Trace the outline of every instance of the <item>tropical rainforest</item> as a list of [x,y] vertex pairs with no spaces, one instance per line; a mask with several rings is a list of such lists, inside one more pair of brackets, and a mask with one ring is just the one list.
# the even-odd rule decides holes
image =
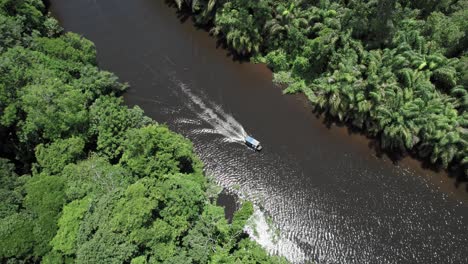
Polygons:
[[318,112],[354,127],[379,140],[382,149],[395,153],[411,153],[440,167],[463,170],[468,176],[468,0],[243,0],[172,0],[175,5],[184,12],[190,12],[197,24],[207,28],[237,56],[265,63],[274,71],[274,81],[285,88],[285,93],[303,92]]
[[124,106],[121,96],[128,86],[119,82],[115,74],[97,69],[96,52],[93,43],[74,33],[64,33],[57,21],[49,16],[41,0],[0,0],[0,263],[256,263],[284,263],[284,259],[270,256],[242,231],[253,210],[252,203],[244,202],[230,223],[225,219],[224,208],[215,205],[216,195],[204,174],[202,164],[195,154],[189,141],[147,117],[140,108]]

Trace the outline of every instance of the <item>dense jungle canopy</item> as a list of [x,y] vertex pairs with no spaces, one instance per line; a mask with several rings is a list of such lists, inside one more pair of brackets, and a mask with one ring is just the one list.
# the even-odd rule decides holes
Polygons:
[[93,43],[74,33],[64,33],[57,21],[49,16],[41,0],[0,0],[0,262],[5,263],[276,263],[284,263],[284,259],[271,257],[244,233],[243,229],[254,208],[248,201],[235,213],[231,224],[226,221],[223,208],[213,204],[216,197],[202,170],[202,164],[195,154],[189,141],[147,117],[139,107],[127,108],[120,96],[128,86],[119,82],[114,74],[98,69],[96,65],[96,51]]

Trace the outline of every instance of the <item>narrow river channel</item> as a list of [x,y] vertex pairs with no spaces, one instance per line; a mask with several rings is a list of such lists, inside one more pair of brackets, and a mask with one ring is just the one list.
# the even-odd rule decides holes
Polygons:
[[[51,10],[66,29],[84,35],[97,45],[99,67],[116,73],[123,82],[127,82],[132,86],[125,96],[126,104],[140,106],[150,116],[192,140],[196,149],[206,166],[207,174],[212,175],[220,185],[254,201],[258,208],[256,240],[272,252],[284,255],[292,262],[303,263],[311,260],[321,263],[468,263],[468,196],[464,186],[456,188],[453,181],[444,174],[422,169],[419,163],[407,158],[396,165],[385,157],[379,157],[371,146],[372,142],[360,135],[349,133],[346,128],[326,125],[314,115],[302,96],[285,96],[271,82],[272,74],[265,66],[236,62],[205,31],[194,28],[191,20],[178,17],[175,9],[170,7],[162,0],[51,0]],[[262,152],[253,152],[236,139],[244,134],[242,130],[260,140],[265,148]],[[264,232],[266,223],[277,228],[281,232]],[[264,221],[265,216],[272,220]]]

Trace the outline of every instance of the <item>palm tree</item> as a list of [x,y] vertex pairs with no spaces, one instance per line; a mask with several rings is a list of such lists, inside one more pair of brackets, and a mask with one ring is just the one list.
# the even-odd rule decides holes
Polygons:
[[179,10],[182,8],[183,4],[187,5],[188,7],[192,7],[192,11],[196,5],[197,7],[197,5],[199,1],[200,0],[174,0],[174,1],[176,4]]
[[459,160],[463,159],[462,153],[467,146],[466,135],[463,128],[465,117],[459,116],[457,110],[451,105],[446,103],[442,98],[438,97],[426,103],[426,106],[422,115],[425,117],[424,123],[421,127],[421,134],[423,142],[418,148],[420,155],[425,156],[429,156],[432,163],[440,162],[446,168],[452,160],[458,157]]
[[259,22],[255,16],[251,14],[251,9],[247,6],[237,6],[232,3],[234,2],[226,2],[221,10],[217,14],[215,20],[215,26],[211,31],[213,35],[224,37],[228,45],[236,52],[241,55],[245,55],[258,52],[260,50],[260,46],[263,40],[259,31],[258,24]]
[[274,18],[266,22],[264,28],[269,34],[269,39],[274,41],[279,42],[287,38],[288,33],[294,28],[305,32],[309,29],[308,25],[308,21],[306,12],[299,7],[303,0],[297,0],[292,2],[289,6],[284,6],[283,4],[279,4],[276,8]]
[[193,13],[198,13],[195,17],[197,23],[201,23],[203,24],[208,22],[213,16],[213,12],[215,9],[215,7],[218,2],[218,0],[174,0],[174,1],[177,6],[179,10],[185,5],[190,8]]
[[260,35],[256,29],[249,32],[238,30],[229,31],[226,36],[226,40],[229,45],[236,50],[239,54],[244,55],[258,52],[260,48],[261,39]]
[[458,112],[464,112],[468,111],[468,92],[467,88],[461,85],[459,85],[454,87],[450,90],[450,94],[454,99],[456,99],[451,102],[454,106],[456,108],[460,111]]
[[420,98],[415,99],[411,98],[411,94],[401,89],[396,90],[398,91],[386,93],[389,101],[388,104],[379,106],[376,110],[376,118],[381,131],[382,147],[401,150],[410,149],[421,140],[418,136],[420,128],[418,125],[418,118],[424,106],[424,102]]

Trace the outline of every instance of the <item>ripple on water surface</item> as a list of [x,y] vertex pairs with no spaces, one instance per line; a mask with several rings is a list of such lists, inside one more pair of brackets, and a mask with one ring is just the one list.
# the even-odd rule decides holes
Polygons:
[[[308,260],[327,263],[467,263],[468,225],[467,208],[456,205],[422,178],[406,170],[372,157],[368,151],[355,146],[349,136],[329,131],[296,101],[284,96],[270,84],[270,75],[259,74],[254,65],[232,62],[207,33],[193,27],[189,19],[180,24],[175,9],[167,6],[164,1],[146,0],[121,1],[111,0],[51,0],[52,6],[65,28],[85,35],[96,43],[99,65],[116,73],[133,86],[126,95],[127,103],[140,105],[148,115],[162,122],[191,139],[207,170],[222,185],[253,201],[257,205],[253,221],[258,230],[250,234],[271,252],[285,255],[293,262],[302,263]],[[236,129],[236,119],[246,122],[245,131],[253,130],[264,144],[264,152],[254,153],[239,142],[243,131]],[[230,119],[228,114],[231,107],[237,118]],[[275,228],[281,230],[280,235],[276,234]]]
[[[186,104],[190,111],[182,118],[175,120],[173,126],[194,141],[196,151],[204,162],[208,173],[213,175],[219,184],[254,202],[256,206],[255,213],[247,230],[249,234],[272,253],[286,256],[291,262],[302,263],[311,260],[321,263],[426,263],[430,262],[457,263],[466,258],[465,246],[468,242],[468,238],[458,234],[468,232],[461,219],[453,218],[451,210],[444,207],[444,203],[430,202],[440,199],[440,193],[427,191],[427,182],[418,177],[409,177],[410,172],[394,166],[383,167],[381,172],[377,171],[369,172],[366,168],[366,160],[348,160],[346,155],[335,161],[335,165],[326,171],[334,181],[313,183],[315,175],[304,175],[301,165],[286,153],[262,152],[252,151],[242,144],[242,138],[247,134],[241,124],[217,106],[204,101],[203,95],[194,95],[187,85],[177,82],[177,86],[182,87],[187,100]],[[395,170],[395,177],[389,178],[382,171]],[[341,173],[344,169],[357,176],[347,177]],[[421,185],[421,192],[414,192],[414,185]],[[454,228],[447,228],[448,224]]]

